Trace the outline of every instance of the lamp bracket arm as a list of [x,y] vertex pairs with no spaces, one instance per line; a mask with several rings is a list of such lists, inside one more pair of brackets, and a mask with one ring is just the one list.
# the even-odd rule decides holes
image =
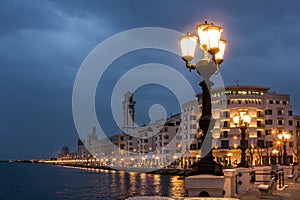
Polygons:
[[188,61],[186,61],[186,67],[189,68],[190,73],[192,70],[195,70],[195,64],[193,64]]

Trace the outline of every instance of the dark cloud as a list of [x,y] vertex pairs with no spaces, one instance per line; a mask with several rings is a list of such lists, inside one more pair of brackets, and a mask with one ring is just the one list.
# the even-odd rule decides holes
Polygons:
[[[228,0],[224,1],[201,1],[197,0],[189,1],[175,1],[171,0],[161,1],[141,1],[137,0],[119,1],[61,1],[8,0],[0,2],[0,67],[1,111],[0,128],[2,139],[0,144],[3,148],[0,154],[0,159],[44,157],[54,156],[62,145],[66,144],[74,148],[77,136],[72,119],[72,89],[76,74],[81,63],[87,55],[98,43],[115,34],[132,28],[149,26],[169,28],[183,32],[189,31],[195,33],[194,27],[205,20],[223,26],[224,30],[223,35],[228,41],[228,46],[224,63],[221,67],[221,73],[226,85],[232,85],[237,80],[242,84],[270,86],[273,90],[292,95],[298,114],[300,109],[299,101],[300,97],[299,92],[300,83],[298,62],[300,42],[300,14],[298,10],[300,2],[296,0],[291,0],[287,2],[279,0],[251,1]],[[97,96],[100,102],[110,103],[108,99],[101,99],[101,92],[109,97],[113,86],[120,76],[133,66],[149,62],[163,63],[174,67],[190,79],[197,89],[197,84],[201,79],[196,73],[189,74],[180,58],[160,52],[152,52],[148,53],[132,52],[133,53],[117,60],[106,73],[104,80],[100,81]],[[156,102],[155,91],[162,93],[162,90],[146,91],[140,89],[136,99],[149,105]],[[97,110],[109,111],[106,104],[97,103]],[[167,96],[159,100],[164,104],[172,95]],[[170,109],[176,110],[176,102]],[[113,124],[107,128],[112,130]]]

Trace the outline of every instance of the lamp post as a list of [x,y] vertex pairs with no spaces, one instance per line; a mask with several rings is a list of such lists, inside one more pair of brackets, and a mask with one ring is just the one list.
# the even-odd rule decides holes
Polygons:
[[274,162],[271,164],[277,164],[277,155],[279,151],[275,149],[272,151],[272,153],[275,157]]
[[289,139],[290,139],[291,135],[289,133],[283,132],[283,133],[278,135],[278,139],[283,142],[283,151],[284,149],[283,156],[283,165],[288,165],[287,158],[286,144]]
[[239,115],[237,115],[233,116],[233,120],[236,127],[240,129],[241,131],[240,150],[241,148],[241,161],[238,165],[238,167],[248,167],[248,164],[246,160],[246,150],[248,147],[248,140],[244,139],[246,138],[246,130],[248,129],[251,119],[251,117],[247,113],[243,111],[244,112],[240,112]]
[[[219,65],[223,62],[223,58],[225,49],[226,41],[220,39],[221,37],[222,28],[212,24],[208,24],[206,20],[205,23],[197,26],[196,29],[198,33],[198,38],[197,36],[193,36],[189,33],[186,35],[179,38],[180,47],[181,49],[182,58],[186,63],[186,67],[189,68],[190,72],[195,69],[197,70],[198,74],[202,76],[204,80],[199,84],[202,89],[202,115],[199,121],[199,126],[203,133],[201,139],[203,142],[205,138],[211,145],[212,143],[212,135],[211,131],[208,127],[214,127],[215,120],[212,118],[211,103],[210,91],[213,84],[209,79],[214,74],[219,70]],[[214,161],[214,158],[212,154],[212,145],[210,149],[205,149],[202,153],[206,156],[197,163],[196,170],[198,174],[204,174],[223,175],[222,166]],[[191,62],[194,57],[195,51],[197,44],[198,39],[200,46],[204,53],[204,58],[200,60],[193,64]],[[209,56],[210,53],[211,59]]]
[[253,146],[251,146],[250,150],[249,148],[250,158],[250,164],[252,167],[253,163],[253,155],[255,152],[255,147]]

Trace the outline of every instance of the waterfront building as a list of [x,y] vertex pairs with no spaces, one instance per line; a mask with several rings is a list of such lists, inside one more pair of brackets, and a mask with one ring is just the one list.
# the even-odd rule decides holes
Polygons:
[[[213,106],[212,114],[215,124],[212,129],[212,133],[214,140],[213,153],[217,161],[225,165],[228,164],[230,158],[232,163],[238,163],[240,160],[240,151],[239,149],[241,136],[240,131],[233,122],[233,116],[239,114],[239,112],[246,112],[251,116],[251,120],[246,136],[248,145],[247,156],[247,160],[253,164],[270,164],[272,157],[278,157],[282,155],[282,144],[278,143],[278,134],[285,132],[291,133],[291,137],[287,144],[288,163],[294,163],[293,153],[294,143],[296,132],[293,122],[293,117],[292,106],[290,102],[290,96],[285,94],[278,94],[269,91],[269,87],[247,86],[241,86],[229,86],[222,89],[213,89],[211,92],[212,108]],[[183,138],[182,144],[187,145],[183,139],[194,137],[194,141],[190,144],[189,148],[194,154],[199,155],[199,150],[201,146],[201,131],[198,127],[198,121],[201,114],[201,94],[199,94],[197,104],[194,100],[183,105],[182,116],[182,122],[179,135]],[[272,151],[276,149],[281,155],[272,155]],[[191,158],[187,164],[191,164]],[[192,112],[195,110],[199,112]]]
[[74,159],[74,153],[71,153],[68,147],[64,146],[63,146],[61,150],[61,152],[58,156],[57,160],[70,160]]
[[125,163],[135,166],[146,166],[150,167],[157,166],[165,166],[172,162],[173,157],[176,153],[176,148],[181,145],[175,142],[174,138],[179,130],[180,122],[180,114],[173,115],[166,119],[160,119],[150,124],[142,126],[136,126],[134,117],[135,115],[135,103],[136,103],[133,99],[133,94],[128,91],[125,95],[123,103],[123,115],[124,113],[122,133],[119,137],[124,137]]
[[[212,116],[215,122],[211,129],[213,140],[213,153],[217,162],[221,163],[225,166],[229,163],[235,164],[239,162],[241,158],[240,143],[241,136],[240,131],[233,122],[233,117],[241,112],[246,112],[250,115],[251,119],[246,136],[248,147],[246,154],[247,161],[253,165],[265,165],[273,163],[282,163],[283,159],[283,143],[278,141],[278,135],[284,132],[288,132],[292,137],[286,143],[288,163],[292,163],[297,160],[295,153],[295,147],[299,146],[300,130],[300,116],[293,116],[293,110],[290,101],[290,96],[286,94],[278,94],[270,91],[270,88],[257,86],[238,86],[228,86],[224,88],[216,88],[211,91],[212,111]],[[172,115],[166,119],[160,119],[150,124],[138,127],[135,123],[135,103],[132,92],[128,92],[124,95],[123,108],[123,123],[122,132],[104,139],[98,141],[95,126],[92,133],[88,135],[87,142],[87,149],[78,146],[77,154],[83,155],[83,152],[88,149],[102,164],[114,166],[127,166],[138,167],[145,166],[149,167],[166,166],[172,164],[178,167],[188,167],[203,156],[201,148],[203,144],[202,132],[198,124],[202,109],[201,94],[196,95],[198,99],[187,102],[183,104],[181,114]]]
[[75,153],[74,158],[80,160],[88,160],[93,158],[93,156],[86,147],[84,143],[80,138],[79,140],[78,138],[77,149]]
[[295,136],[296,138],[294,142],[294,150],[295,160],[298,164],[300,161],[300,116],[296,115],[294,117],[294,124],[293,124],[295,128]]

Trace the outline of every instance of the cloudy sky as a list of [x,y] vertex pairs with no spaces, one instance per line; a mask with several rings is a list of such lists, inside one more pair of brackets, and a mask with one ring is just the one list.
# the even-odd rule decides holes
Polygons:
[[[15,159],[48,158],[56,155],[64,144],[74,150],[78,136],[73,120],[72,111],[72,92],[76,75],[84,59],[97,45],[113,35],[130,29],[142,27],[161,27],[183,32],[194,32],[194,27],[206,20],[222,26],[224,30],[223,35],[228,41],[228,45],[225,60],[221,67],[221,72],[225,85],[234,85],[237,79],[240,85],[250,85],[269,86],[273,92],[291,94],[291,101],[295,108],[294,112],[300,114],[300,81],[299,77],[300,33],[300,2],[296,0],[283,1],[279,0],[251,1],[229,0],[194,1],[154,0],[150,1],[134,0],[86,1],[2,0],[0,4],[0,67],[1,107],[0,130],[1,137],[0,146],[0,159]],[[195,73],[189,74],[179,56],[155,50],[146,50],[133,52],[123,56],[113,62],[101,79],[98,86],[96,96],[96,104],[97,116],[102,119],[104,114],[104,129],[112,134],[119,132],[114,123],[110,110],[110,99],[114,83],[128,70],[135,66],[152,62],[161,63],[174,67],[194,84],[197,91],[197,83],[202,79]],[[138,123],[145,123],[149,122],[148,115],[143,112],[156,102],[166,105],[167,114],[179,112],[178,103],[171,92],[167,89],[156,85],[140,87],[136,92],[137,110]]]

